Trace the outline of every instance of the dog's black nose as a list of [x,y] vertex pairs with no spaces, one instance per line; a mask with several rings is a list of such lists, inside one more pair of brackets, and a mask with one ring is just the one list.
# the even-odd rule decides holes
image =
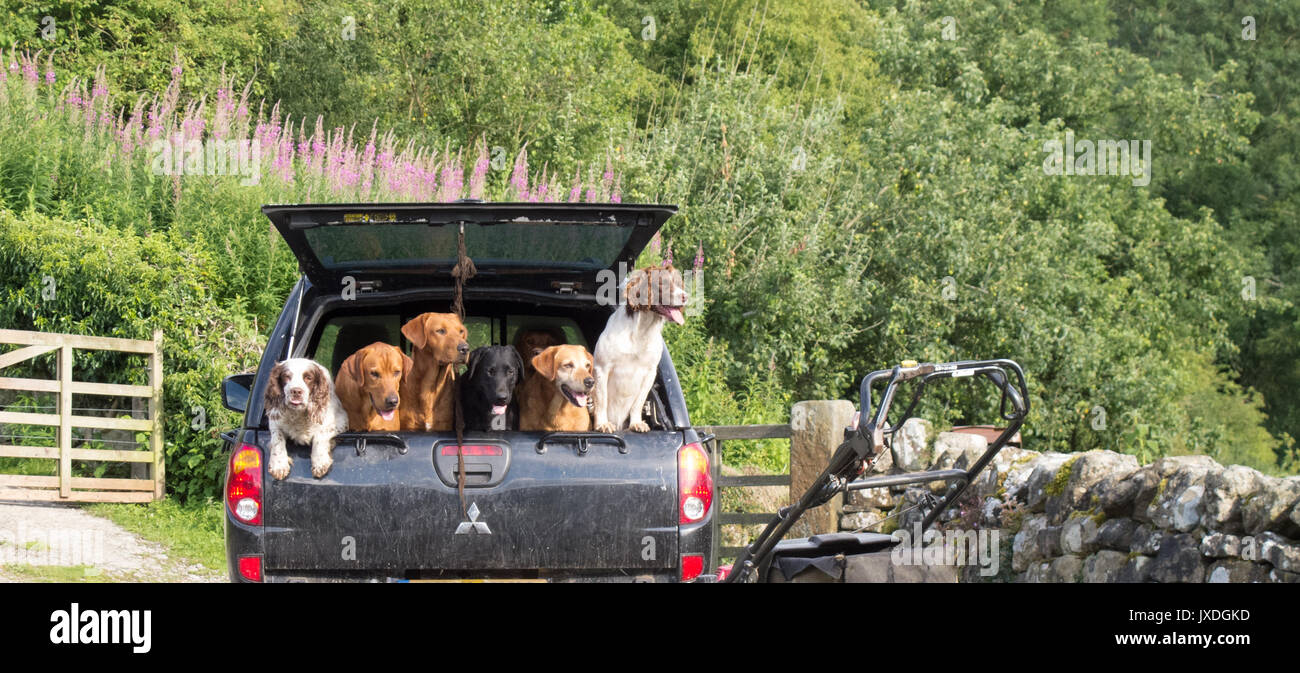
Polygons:
[[398,406],[399,402],[399,397],[396,395],[392,395],[385,398],[386,404],[391,408]]
[[462,343],[458,345],[457,349],[460,354],[465,354],[469,352],[469,347],[467,343],[462,342]]
[[595,380],[591,377],[586,377],[583,382],[585,388],[590,389],[594,386]]

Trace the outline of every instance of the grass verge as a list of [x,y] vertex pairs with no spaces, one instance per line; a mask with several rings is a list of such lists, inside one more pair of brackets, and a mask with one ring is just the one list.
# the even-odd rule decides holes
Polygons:
[[222,519],[222,503],[215,501],[182,505],[169,498],[157,502],[142,504],[93,504],[85,506],[86,512],[106,518],[146,539],[163,545],[169,549],[169,555],[200,564],[214,571],[224,572],[226,568]]

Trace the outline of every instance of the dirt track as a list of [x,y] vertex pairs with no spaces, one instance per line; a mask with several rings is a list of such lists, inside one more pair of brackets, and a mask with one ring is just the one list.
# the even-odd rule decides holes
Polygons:
[[158,582],[225,582],[227,577],[198,564],[191,564],[169,557],[164,546],[148,541],[108,520],[87,513],[76,506],[51,503],[23,503],[0,500],[0,582],[63,581]]

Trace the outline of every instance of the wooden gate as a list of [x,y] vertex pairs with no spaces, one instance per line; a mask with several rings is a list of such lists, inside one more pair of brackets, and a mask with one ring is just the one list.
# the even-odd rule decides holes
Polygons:
[[[57,476],[0,473],[0,499],[78,502],[146,502],[163,498],[164,486],[161,331],[154,331],[152,341],[49,333],[0,329],[0,344],[21,346],[0,354],[0,370],[49,352],[57,351],[56,379],[16,378],[0,377],[0,390],[24,391],[57,395],[55,414],[0,410],[0,458],[57,459]],[[144,355],[147,362],[147,386],[73,381],[73,350],[109,351]],[[78,415],[73,405],[73,394],[147,400],[147,419],[124,418],[101,415]],[[73,428],[149,433],[145,449],[74,448]],[[77,477],[73,472],[73,461],[126,462],[153,469],[134,470],[131,478]],[[41,426],[58,428],[53,446],[34,446],[11,440],[23,434],[5,430],[5,426]],[[126,445],[137,445],[136,440],[117,440]],[[111,410],[90,408],[81,411],[102,412]]]
[[[714,439],[708,446],[710,462],[715,489],[715,496],[720,505],[722,489],[775,486],[789,488],[791,484],[791,476],[789,472],[781,474],[738,476],[722,476],[723,457],[721,443],[730,440],[787,439],[793,437],[790,424],[769,424],[764,425],[711,426],[697,426],[697,431],[714,435]],[[721,526],[766,524],[775,516],[775,512],[722,512],[719,506],[712,520],[713,530],[714,564],[725,558],[735,558],[744,547],[721,545]]]

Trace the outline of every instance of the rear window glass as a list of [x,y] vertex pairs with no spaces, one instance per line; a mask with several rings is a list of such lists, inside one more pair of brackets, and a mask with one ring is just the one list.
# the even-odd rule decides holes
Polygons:
[[400,333],[400,316],[396,314],[387,315],[339,317],[330,320],[323,329],[312,358],[318,362],[327,366],[332,374],[337,372],[346,358],[358,350],[376,342],[382,342],[394,345],[402,345]]
[[564,334],[566,343],[587,346],[581,331],[574,321],[570,319],[545,316],[521,315],[514,314],[506,316],[506,336],[504,344],[513,344],[521,329],[558,329]]
[[[492,225],[466,224],[466,253],[480,265],[561,266],[566,268],[605,269],[613,265],[634,231],[634,226],[524,222],[506,222]],[[326,269],[392,268],[455,264],[458,228],[450,225],[432,226],[421,224],[369,224],[362,226],[321,226],[304,231],[307,243]]]
[[[401,325],[412,317],[395,314],[368,316],[342,316],[329,319],[322,329],[314,352],[308,356],[329,367],[331,373],[336,374],[347,357],[364,347],[376,342],[382,342],[397,346],[409,354],[412,346],[401,334]],[[467,340],[471,349],[489,345],[513,345],[521,329],[557,329],[564,335],[566,343],[588,346],[577,323],[570,318],[517,314],[503,316],[467,316],[464,321],[468,334]]]

